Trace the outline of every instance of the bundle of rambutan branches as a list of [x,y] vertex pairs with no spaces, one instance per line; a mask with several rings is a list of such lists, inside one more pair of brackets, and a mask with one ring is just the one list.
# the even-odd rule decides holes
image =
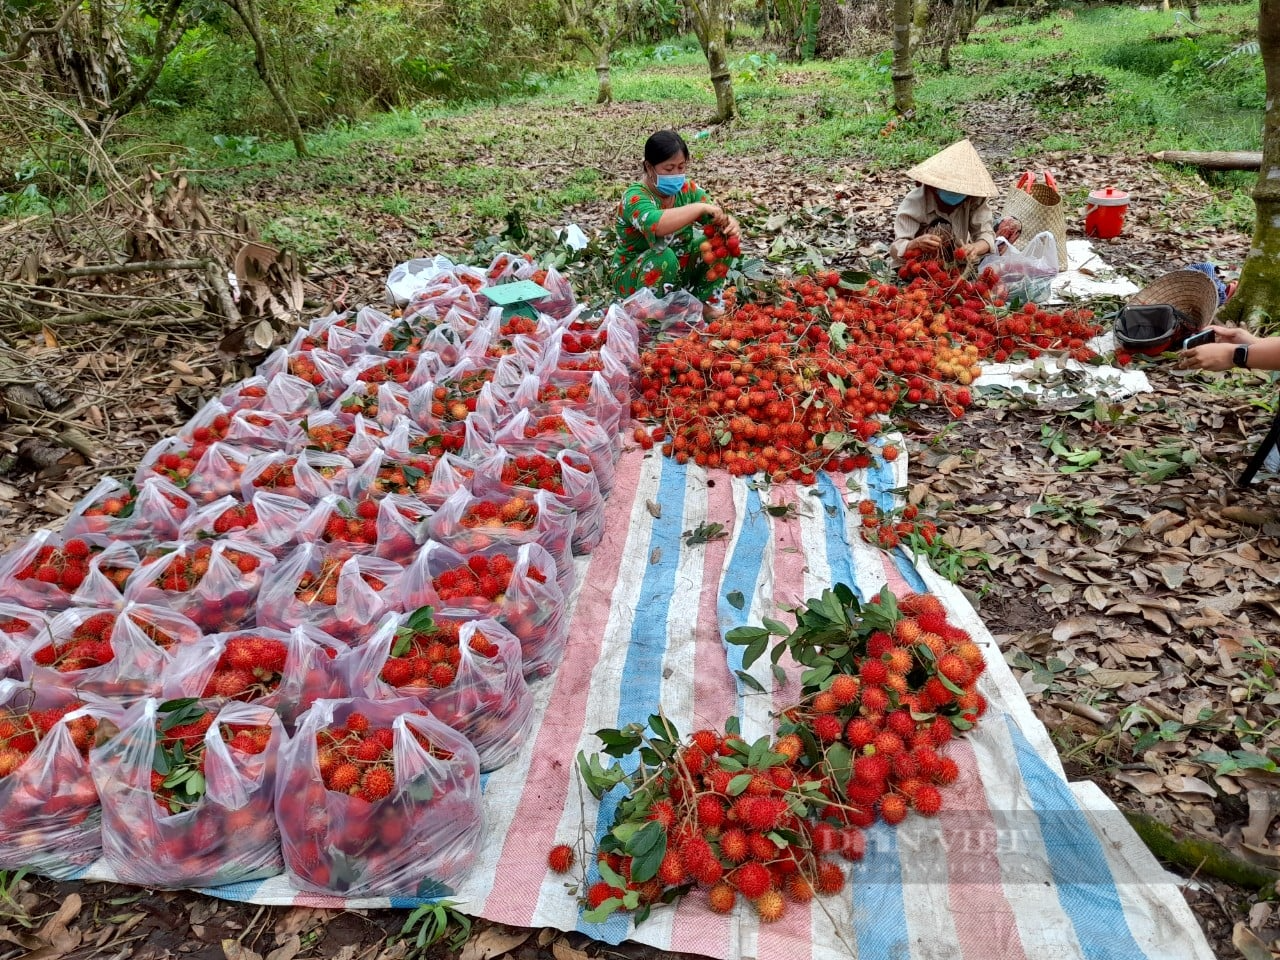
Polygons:
[[[742,896],[764,923],[780,919],[788,902],[807,903],[817,894],[837,894],[847,882],[837,855],[850,862],[861,859],[866,848],[862,830],[879,819],[896,826],[913,810],[923,816],[936,816],[943,804],[942,790],[961,775],[957,764],[942,752],[955,733],[971,730],[987,705],[975,686],[984,666],[983,653],[966,632],[950,623],[938,598],[911,594],[897,601],[887,588],[865,605],[843,583],[790,611],[797,623],[790,632],[777,620],[729,631],[728,642],[746,646],[744,664],[747,668],[769,649],[776,665],[785,651],[804,667],[799,700],[778,715],[777,734],[746,743],[737,718],[730,718],[723,732],[699,730],[685,740],[665,716],[651,715],[647,724],[597,731],[609,763],[580,752],[577,763],[583,783],[597,799],[622,784],[627,791],[595,852],[595,880],[590,871],[579,888],[589,922],[599,922],[616,911],[633,911],[638,924],[657,906],[700,888],[713,911],[730,912]],[[567,873],[576,860],[573,848],[565,843],[549,852],[549,867]]]

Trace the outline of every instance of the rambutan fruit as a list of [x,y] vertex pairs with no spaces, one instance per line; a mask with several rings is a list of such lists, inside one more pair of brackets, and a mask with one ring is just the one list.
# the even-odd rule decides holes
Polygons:
[[647,819],[660,823],[665,831],[671,831],[677,819],[677,814],[671,802],[665,799],[655,801],[648,810]]
[[757,861],[766,863],[775,859],[778,854],[778,846],[763,833],[750,833],[748,837],[748,845],[752,859]]
[[750,862],[736,868],[730,876],[730,881],[745,897],[754,901],[772,888],[772,876],[766,867],[758,863]]
[[815,695],[811,703],[811,708],[815,714],[833,714],[838,710],[841,704],[834,694],[828,691],[824,691]]
[[724,876],[724,869],[717,859],[713,857],[700,864],[696,870],[691,870],[690,874],[697,883],[702,886],[712,886],[719,882]]
[[724,831],[719,840],[720,852],[723,858],[732,863],[742,863],[749,857],[749,847],[746,834],[743,830],[735,827]]
[[781,919],[785,911],[786,903],[782,895],[776,891],[771,890],[754,899],[753,905],[762,923],[771,923]]
[[869,714],[883,714],[890,708],[890,702],[888,694],[882,686],[867,686],[862,689],[860,696],[861,704],[864,711]]
[[732,911],[736,902],[736,892],[730,884],[722,881],[712,886],[708,893],[708,904],[714,912],[723,914]]
[[911,804],[914,809],[921,814],[928,817],[934,816],[940,811],[942,804],[942,796],[935,786],[927,784],[921,784],[911,799]]
[[842,706],[847,705],[856,699],[859,689],[858,679],[849,674],[837,674],[832,680],[828,690],[835,698],[838,704]]
[[[772,748],[774,752],[786,757],[789,762],[795,762],[803,752],[803,741],[796,734],[787,734],[775,741]],[[770,769],[779,769],[775,767]]]
[[812,729],[815,736],[824,743],[832,743],[840,739],[843,729],[843,725],[838,717],[831,714],[821,714],[813,718]]
[[901,737],[891,731],[885,730],[877,734],[872,743],[876,753],[890,758],[903,751],[904,745]]
[[378,765],[368,769],[362,777],[359,796],[370,803],[388,797],[395,788],[395,780],[394,773],[388,766]]
[[965,687],[971,680],[971,670],[964,660],[954,654],[946,654],[938,662],[938,672],[949,681],[959,687]]
[[874,724],[865,718],[857,717],[850,720],[845,730],[845,739],[853,748],[860,748],[872,742],[878,732]]
[[709,795],[703,795],[698,798],[697,805],[697,820],[705,830],[715,830],[722,826],[725,816],[725,806],[717,797]]
[[816,887],[820,893],[828,895],[839,893],[845,886],[845,876],[839,865],[832,861],[826,860],[820,860],[817,868]]
[[902,796],[895,794],[890,794],[881,798],[879,811],[880,816],[886,824],[896,825],[902,822],[907,815],[908,807],[906,800]]
[[810,833],[812,850],[820,854],[834,852],[840,849],[841,841],[840,831],[833,825],[825,821],[819,821],[812,826]]
[[347,793],[360,782],[360,770],[353,762],[342,763],[335,767],[326,786],[336,792]]
[[678,850],[668,849],[662,860],[657,873],[657,877],[665,886],[679,886],[688,880],[688,872]]
[[557,874],[567,873],[572,867],[575,861],[574,849],[569,844],[560,844],[552,847],[548,854],[548,867]]
[[931,778],[937,783],[944,786],[954,783],[959,775],[959,768],[955,761],[949,757],[940,757]]
[[622,890],[614,887],[603,881],[599,881],[591,886],[588,890],[586,896],[588,907],[594,910],[610,899],[622,899],[624,894]]
[[800,874],[796,873],[788,877],[784,883],[783,890],[786,897],[793,902],[800,904],[808,903],[813,899],[814,893],[813,887],[809,880]]

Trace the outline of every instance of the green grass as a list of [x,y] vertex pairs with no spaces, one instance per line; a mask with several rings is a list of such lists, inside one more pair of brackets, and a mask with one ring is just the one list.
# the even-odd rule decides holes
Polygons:
[[[1013,133],[1003,151],[987,146],[998,178],[1033,161],[1083,152],[1141,154],[1158,149],[1258,149],[1264,87],[1259,55],[1231,53],[1256,31],[1256,5],[1225,4],[1202,7],[1202,22],[1192,25],[1184,15],[1111,6],[1066,8],[1037,21],[1017,11],[985,18],[968,43],[953,50],[953,70],[942,71],[931,48],[917,64],[917,113],[888,130],[893,117],[889,58],[886,53],[799,64],[784,63],[744,33],[729,56],[741,118],[693,145],[695,170],[716,170],[718,156],[749,168],[752,156],[786,157],[819,180],[838,164],[856,177],[863,170],[902,169],[968,132],[969,119],[980,115],[992,129],[1007,112]],[[527,93],[497,101],[423,102],[409,108],[307,132],[311,159],[297,161],[288,142],[253,140],[254,130],[216,144],[196,115],[164,114],[145,119],[140,132],[167,143],[205,188],[228,197],[285,192],[287,202],[246,200],[241,204],[264,225],[263,238],[317,257],[346,237],[363,239],[376,235],[380,222],[399,220],[420,237],[474,235],[501,224],[512,207],[550,223],[566,208],[595,207],[602,218],[626,180],[638,166],[642,142],[651,130],[672,125],[690,134],[707,129],[714,100],[704,58],[691,36],[675,42],[621,50],[615,58],[612,107],[595,106],[596,77],[587,64],[532,83]],[[1246,228],[1252,222],[1251,174],[1210,175],[1215,197],[1199,214],[1199,226]],[[734,185],[725,194],[752,199],[751,188]],[[1169,168],[1172,184],[1196,174]]]

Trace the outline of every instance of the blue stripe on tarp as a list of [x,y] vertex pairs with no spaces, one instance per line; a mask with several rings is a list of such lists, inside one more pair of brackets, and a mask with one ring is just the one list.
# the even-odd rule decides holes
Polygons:
[[1012,740],[1019,769],[1035,812],[1060,905],[1072,923],[1084,955],[1088,960],[1131,960],[1147,956],[1133,938],[1113,877],[1098,836],[1066,783],[1035,750],[1012,717],[1006,714],[1004,718]]
[[[687,468],[663,456],[657,500],[662,512],[651,524],[650,551],[661,549],[658,561],[647,565],[634,615],[623,671],[616,725],[619,730],[630,723],[647,724],[649,716],[658,712],[661,695],[663,663],[668,644],[668,609],[675,590],[682,543],[684,505],[687,483]],[[616,912],[603,923],[595,924],[584,921],[580,909],[577,930],[599,940],[617,945],[631,933],[631,916],[626,913]],[[595,833],[597,846],[612,824],[618,805],[627,794],[626,785],[620,784],[601,799]],[[588,867],[587,881],[590,885],[601,879],[593,861]],[[633,755],[620,762],[629,773],[638,766],[638,759]]]
[[[724,633],[748,623],[766,551],[770,541],[771,532],[758,491],[753,484],[747,487],[746,508],[743,516],[738,518],[739,534],[723,576],[717,603],[717,616],[729,671],[734,675],[737,701],[734,713],[737,717],[742,715],[742,701],[746,691],[744,683],[736,676],[736,671],[742,670],[745,647],[733,645],[723,641]],[[743,606],[739,610],[729,603],[728,596],[736,591],[743,596]]]
[[201,893],[211,895],[221,899],[240,902],[251,902],[265,882],[265,878],[256,880],[247,881],[200,889]]
[[878,820],[865,831],[866,855],[854,865],[850,878],[854,922],[853,932],[857,945],[857,956],[869,958],[907,957],[912,954],[906,919],[897,829]]
[[[893,469],[881,456],[875,456],[872,466],[868,470],[867,480],[870,497],[881,511],[888,512],[896,506],[893,490]],[[897,570],[912,591],[919,593],[928,593],[927,586],[916,569],[913,561],[905,549],[897,548],[889,553]]]
[[848,534],[847,505],[843,491],[838,487],[828,472],[820,471],[818,483],[819,501],[822,505],[827,559],[832,584],[843,583],[849,586],[860,601],[865,597],[857,582],[851,545]]

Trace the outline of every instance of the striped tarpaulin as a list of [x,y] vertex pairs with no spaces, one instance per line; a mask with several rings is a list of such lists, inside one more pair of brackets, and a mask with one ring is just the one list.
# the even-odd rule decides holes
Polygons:
[[[860,541],[858,516],[846,504],[869,495],[887,506],[906,479],[905,458],[856,476],[854,490],[825,475],[817,485],[764,488],[633,449],[620,460],[603,542],[581,564],[568,647],[560,670],[535,686],[537,710],[527,746],[517,760],[485,778],[487,841],[468,880],[449,896],[465,912],[516,926],[579,930],[603,941],[637,940],[657,947],[723,958],[822,960],[826,958],[1126,958],[1213,957],[1181,892],[1093,784],[1068,784],[1046,731],[1035,717],[986,628],[959,590],[903,554],[889,556]],[[607,829],[619,796],[596,803],[577,781],[575,754],[600,747],[592,731],[641,721],[660,710],[685,733],[740,715],[747,741],[771,731],[771,713],[793,702],[799,690],[793,670],[785,687],[777,688],[765,657],[751,671],[769,694],[751,693],[733,672],[741,667],[741,649],[723,644],[724,630],[760,619],[842,580],[867,599],[887,584],[896,593],[929,590],[941,597],[952,619],[984,646],[989,666],[980,684],[991,706],[976,730],[947,748],[962,770],[958,783],[944,791],[944,810],[933,820],[912,815],[897,829],[878,824],[868,832],[868,856],[851,870],[845,893],[790,908],[780,923],[759,925],[747,905],[727,917],[711,913],[696,893],[674,907],[659,908],[637,929],[621,914],[601,924],[586,923],[564,879],[546,871],[546,851],[556,843],[598,837]],[[301,895],[280,877],[207,891],[218,896],[257,903],[360,907],[412,906],[417,900],[344,900]],[[730,537],[690,546],[681,535],[704,522],[723,524]],[[775,517],[765,507],[790,501],[799,509]],[[736,591],[746,599],[740,610],[728,597]]]

